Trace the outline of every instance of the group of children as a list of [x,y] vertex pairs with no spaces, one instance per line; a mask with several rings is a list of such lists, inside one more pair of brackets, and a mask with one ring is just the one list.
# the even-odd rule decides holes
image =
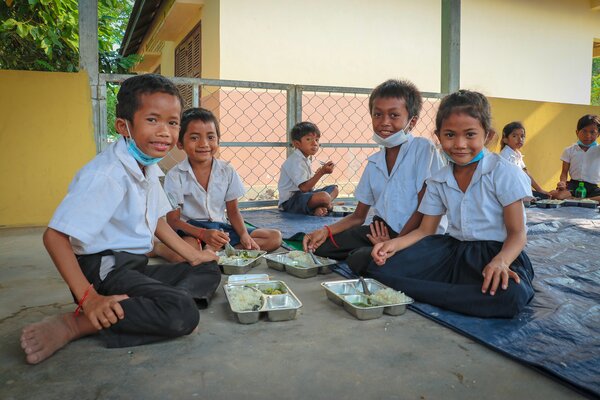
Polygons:
[[[123,136],[78,172],[44,233],[44,244],[77,303],[77,312],[51,317],[24,328],[20,341],[29,363],[39,363],[73,340],[99,331],[109,347],[133,346],[188,334],[199,324],[198,308],[207,306],[221,280],[215,252],[227,243],[241,248],[273,251],[281,245],[281,234],[273,229],[247,229],[236,203],[245,190],[232,165],[216,158],[220,136],[218,120],[208,110],[193,108],[182,113],[182,100],[175,86],[167,78],[150,74],[126,79],[118,93],[116,131]],[[540,193],[559,198],[583,180],[589,187],[588,194],[596,193],[600,160],[595,142],[600,124],[597,116],[587,116],[577,125],[578,147],[564,152],[563,175],[555,193],[546,193],[528,176],[519,151],[526,133],[522,125],[508,124],[503,134],[504,158],[484,149],[493,135],[489,102],[482,94],[464,90],[448,95],[440,103],[435,127],[441,151],[430,140],[410,134],[418,120],[423,98],[415,85],[407,81],[389,80],[376,87],[368,98],[375,140],[383,148],[370,157],[354,194],[358,202],[355,212],[330,225],[304,235],[304,250],[335,259],[345,259],[355,272],[372,277],[418,300],[462,313],[484,317],[513,317],[533,298],[533,268],[524,250],[526,242],[525,215],[522,200],[532,195],[531,185]],[[313,190],[322,176],[333,172],[334,164],[328,160],[312,175],[311,162],[319,147],[320,132],[314,124],[302,121],[290,132],[295,149],[283,165],[279,184],[280,210],[325,216],[339,192],[335,185]],[[161,188],[159,162],[176,145],[188,156],[168,172]],[[176,264],[148,265],[147,254],[153,251]],[[375,215],[370,225],[363,225],[372,206]],[[597,168],[594,176],[587,168]]]

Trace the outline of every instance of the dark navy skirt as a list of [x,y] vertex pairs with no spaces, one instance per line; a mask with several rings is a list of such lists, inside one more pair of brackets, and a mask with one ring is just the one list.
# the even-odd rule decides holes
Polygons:
[[483,282],[482,270],[501,250],[503,243],[495,241],[460,241],[448,235],[432,235],[397,253],[382,266],[377,266],[372,260],[365,275],[375,279],[386,285],[403,292],[417,301],[434,305],[449,310],[473,316],[484,317],[511,318],[520,312],[523,308],[535,296],[532,284],[534,273],[531,263],[525,252],[521,252],[510,268],[520,276],[520,284],[511,279],[506,291],[499,286],[494,296],[480,292]]

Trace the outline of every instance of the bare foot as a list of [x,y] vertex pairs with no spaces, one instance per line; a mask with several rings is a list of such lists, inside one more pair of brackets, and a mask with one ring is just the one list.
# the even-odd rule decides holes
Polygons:
[[82,331],[79,322],[81,322],[85,325],[86,321],[77,321],[76,319],[88,319],[83,315],[76,317],[71,313],[44,318],[42,321],[30,325],[24,328],[20,340],[21,346],[25,353],[27,362],[31,364],[36,364],[46,359],[70,342],[82,336],[86,333]]
[[323,216],[327,215],[328,211],[329,210],[325,207],[318,207],[313,210],[313,215],[318,216]]

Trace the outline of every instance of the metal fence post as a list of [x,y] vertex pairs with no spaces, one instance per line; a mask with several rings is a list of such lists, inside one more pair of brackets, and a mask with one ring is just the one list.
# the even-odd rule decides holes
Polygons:
[[[287,141],[286,152],[288,157],[293,152],[292,145],[291,130],[297,122],[297,86],[293,85],[287,90],[287,98],[286,105],[287,103],[286,118],[286,143]],[[301,102],[300,105],[301,108]]]

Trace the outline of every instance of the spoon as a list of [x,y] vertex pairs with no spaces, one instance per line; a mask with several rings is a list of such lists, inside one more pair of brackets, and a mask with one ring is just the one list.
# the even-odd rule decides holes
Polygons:
[[369,290],[366,282],[362,276],[360,276],[359,279],[362,285],[364,294],[368,296],[369,296],[372,294],[370,290]]

